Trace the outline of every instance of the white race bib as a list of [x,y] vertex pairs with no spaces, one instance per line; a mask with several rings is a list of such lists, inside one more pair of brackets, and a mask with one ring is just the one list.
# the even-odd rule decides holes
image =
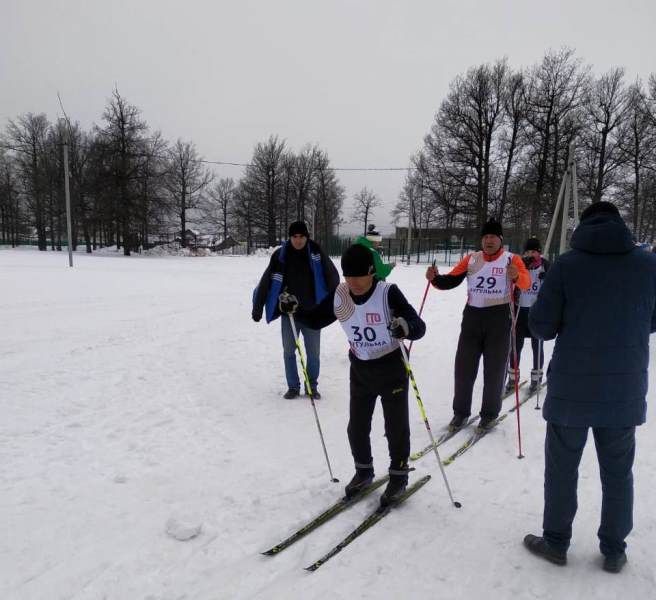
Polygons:
[[539,268],[530,270],[529,271],[531,278],[531,284],[528,290],[521,292],[519,303],[520,307],[530,307],[535,303],[542,284],[542,280],[539,277],[541,273],[544,273],[544,267],[542,264]]
[[372,296],[363,304],[357,306],[351,297],[346,283],[340,283],[336,290],[334,298],[334,311],[342,326],[348,339],[351,351],[359,360],[372,360],[388,354],[399,347],[399,341],[391,336],[387,328],[392,318],[388,302],[388,292],[390,284],[383,282],[378,282]]
[[510,303],[510,287],[507,272],[507,268],[513,255],[505,250],[495,261],[484,261],[483,252],[479,251],[473,254],[469,260],[467,273],[468,289],[468,305],[475,307],[486,307]]

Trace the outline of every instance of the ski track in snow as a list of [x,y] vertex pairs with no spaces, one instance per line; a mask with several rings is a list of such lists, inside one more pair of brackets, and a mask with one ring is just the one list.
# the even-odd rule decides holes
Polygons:
[[[348,415],[348,361],[343,331],[335,324],[322,332],[321,400],[317,407],[337,484],[330,483],[308,398],[286,401],[279,324],[252,323],[249,297],[268,261],[265,257],[161,258],[75,255],[76,267],[68,270],[65,253],[0,250],[0,325],[4,335],[0,353],[0,510],[0,596],[3,600],[100,599],[132,600],[424,598],[648,598],[656,587],[653,542],[656,537],[656,516],[653,512],[656,442],[651,422],[637,430],[635,528],[628,541],[629,564],[619,577],[601,572],[596,536],[601,500],[597,465],[591,436],[580,468],[579,503],[568,567],[559,568],[531,556],[520,544],[525,533],[541,533],[544,423],[532,400],[521,408],[524,460],[518,461],[514,414],[446,470],[455,497],[464,504],[460,511],[451,507],[433,453],[414,463],[416,478],[429,471],[434,477],[428,485],[313,574],[302,570],[346,535],[377,505],[377,492],[273,558],[259,555],[339,498],[353,470],[346,435]],[[465,295],[464,288],[444,293],[431,291],[424,311],[429,333],[413,348],[413,368],[434,432],[450,419],[453,361]],[[424,266],[398,266],[390,277],[417,307],[425,287]],[[199,537],[183,542],[172,540],[164,530],[169,517],[192,514],[203,527]],[[376,470],[381,476],[388,466],[381,411],[377,406],[371,431]],[[411,391],[410,404],[413,452],[429,442]],[[456,449],[468,433],[461,432],[438,449],[443,459]],[[521,357],[525,374],[530,370],[530,344]],[[473,411],[479,408],[481,385],[477,381]],[[544,345],[548,360],[553,343]]]

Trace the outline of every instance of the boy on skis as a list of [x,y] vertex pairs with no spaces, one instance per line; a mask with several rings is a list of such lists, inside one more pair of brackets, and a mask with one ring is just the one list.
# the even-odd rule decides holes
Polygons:
[[374,276],[374,262],[372,252],[362,245],[354,244],[345,251],[341,260],[342,271],[346,280],[314,309],[307,311],[298,308],[298,301],[293,295],[281,293],[279,305],[281,312],[290,314],[297,311],[313,327],[322,328],[339,319],[349,342],[350,376],[350,415],[347,431],[356,473],[345,489],[346,498],[353,497],[370,485],[374,477],[374,470],[370,439],[371,421],[377,397],[381,398],[390,460],[388,485],[381,497],[381,506],[393,504],[405,490],[408,482],[408,460],[410,449],[410,435],[408,409],[408,379],[399,346],[403,338],[413,340],[421,338],[425,332],[425,325],[396,285],[378,281]]

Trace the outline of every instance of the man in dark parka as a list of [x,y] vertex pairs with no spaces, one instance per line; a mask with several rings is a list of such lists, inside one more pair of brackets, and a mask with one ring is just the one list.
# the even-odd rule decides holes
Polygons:
[[601,524],[598,533],[605,571],[619,572],[626,562],[625,539],[632,529],[633,497],[632,467],[635,453],[635,427],[645,422],[650,333],[656,331],[656,257],[635,247],[631,234],[614,204],[598,201],[585,210],[571,240],[572,249],[557,259],[547,275],[537,300],[529,314],[529,327],[535,336],[544,340],[557,338],[547,375],[547,391],[543,414],[546,421],[543,536],[527,535],[523,541],[530,551],[557,564],[565,564],[577,505],[577,486],[578,468],[589,430],[592,428],[600,469],[602,488]]

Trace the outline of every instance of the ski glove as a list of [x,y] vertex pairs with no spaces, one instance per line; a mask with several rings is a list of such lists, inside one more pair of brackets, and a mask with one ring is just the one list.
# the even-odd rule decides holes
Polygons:
[[286,314],[291,314],[295,313],[298,308],[299,303],[297,297],[287,292],[284,292],[279,295],[279,302],[278,304],[280,312]]
[[391,336],[395,338],[400,339],[407,337],[409,333],[409,327],[407,321],[402,317],[396,317],[389,323],[388,328]]
[[262,316],[262,311],[259,311],[259,314],[257,311],[253,310],[252,313],[252,318],[254,322],[258,322],[261,320]]
[[547,274],[543,271],[538,274],[538,278],[539,280],[543,280]]

